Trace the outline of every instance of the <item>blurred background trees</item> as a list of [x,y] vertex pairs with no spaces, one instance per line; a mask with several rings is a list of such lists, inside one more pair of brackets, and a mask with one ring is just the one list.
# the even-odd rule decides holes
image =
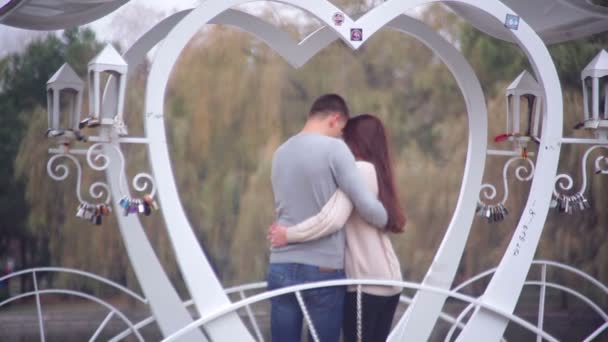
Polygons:
[[[247,33],[221,26],[208,26],[191,42],[175,67],[167,94],[166,111],[172,161],[181,198],[198,237],[225,286],[263,279],[269,250],[265,238],[266,227],[273,221],[273,201],[269,178],[272,153],[280,143],[298,131],[314,98],[326,92],[343,93],[354,113],[371,112],[382,118],[390,132],[399,186],[409,221],[405,234],[392,236],[407,280],[420,281],[431,262],[455,208],[466,157],[467,120],[463,98],[450,72],[429,49],[415,40],[389,30],[382,31],[354,53],[341,42],[334,43],[300,69],[293,69],[268,47]],[[71,29],[61,35],[49,34],[36,40],[21,52],[5,56],[0,62],[0,263],[8,257],[16,259],[18,269],[48,265],[72,267],[87,270],[137,288],[114,219],[107,220],[101,228],[74,219],[76,204],[73,180],[56,184],[46,174],[47,152],[45,102],[45,83],[65,60],[84,76],[87,63],[102,45],[89,29]],[[460,48],[477,72],[487,96],[491,137],[504,131],[505,113],[504,89],[528,64],[520,49],[479,32],[438,5],[421,10],[421,17]],[[589,197],[594,208],[574,216],[563,216],[551,210],[537,256],[578,266],[608,284],[608,194],[607,177],[591,176]],[[511,181],[511,195],[508,205],[511,213],[505,222],[490,225],[476,218],[459,271],[457,282],[496,265],[503,254],[527,197],[528,185]],[[565,103],[565,135],[572,135],[571,127],[581,117],[580,71],[608,42],[608,33],[550,48],[562,81]],[[162,219],[156,214],[142,220],[163,264],[180,289],[184,290]],[[127,118],[131,134],[143,135],[142,116],[148,63],[139,68],[129,84]],[[565,147],[559,170],[571,172],[580,181],[581,148]],[[315,29],[315,21],[301,21],[297,26],[269,11],[266,18],[297,36]],[[145,147],[129,146],[125,148],[129,170],[148,170]],[[499,184],[505,159],[489,156],[486,167],[486,180]],[[366,11],[370,2],[337,1],[350,15]],[[74,286],[96,292],[94,284],[79,284]],[[87,174],[84,181],[91,181],[99,175]],[[506,144],[492,147],[509,148]]]

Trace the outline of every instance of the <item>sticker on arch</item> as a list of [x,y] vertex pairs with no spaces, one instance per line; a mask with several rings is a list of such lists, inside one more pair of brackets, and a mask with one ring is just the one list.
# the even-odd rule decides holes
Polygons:
[[518,30],[519,25],[520,21],[520,17],[516,15],[511,14],[507,14],[506,16],[505,23],[505,27],[512,30]]
[[332,16],[332,20],[333,20],[335,26],[342,26],[345,20],[345,15],[339,11]]
[[361,28],[352,28],[350,32],[350,37],[351,41],[363,41],[363,29]]

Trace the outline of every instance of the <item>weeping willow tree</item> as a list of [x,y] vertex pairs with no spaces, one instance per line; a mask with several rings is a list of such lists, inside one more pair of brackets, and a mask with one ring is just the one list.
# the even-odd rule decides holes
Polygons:
[[[207,26],[186,48],[173,72],[168,89],[165,111],[172,163],[181,199],[199,240],[225,286],[263,279],[268,259],[267,227],[275,219],[270,181],[270,165],[273,152],[285,140],[301,128],[310,105],[317,96],[327,92],[338,92],[345,96],[353,113],[369,112],[378,115],[385,123],[390,135],[396,175],[408,220],[406,233],[392,236],[406,279],[419,282],[428,268],[454,212],[464,170],[468,129],[464,100],[451,74],[435,55],[422,44],[402,34],[386,30],[379,32],[355,53],[341,42],[333,43],[299,69],[294,69],[264,44],[247,33],[221,26]],[[76,206],[73,183],[54,184],[46,175],[47,145],[41,137],[45,127],[44,110],[38,108],[28,112],[27,134],[20,144],[16,165],[19,178],[25,185],[28,210],[27,225],[32,234],[49,237],[32,248],[49,252],[41,263],[79,268],[106,276],[132,287],[137,288],[114,218],[107,220],[102,227],[92,226],[72,217]],[[523,55],[510,44],[491,39],[463,24],[452,14],[437,5],[425,9],[423,19],[459,46],[474,66],[486,90],[490,121],[490,136],[503,133],[505,118],[503,89],[526,65]],[[545,228],[538,255],[581,267],[604,282],[608,282],[608,250],[606,204],[606,178],[592,177],[589,196],[595,208],[577,216],[565,217],[552,212]],[[511,213],[503,223],[489,225],[478,218],[473,225],[457,281],[496,265],[503,255],[527,196],[528,184],[512,182],[509,206]],[[599,51],[603,37],[555,46],[551,48],[562,78],[567,80],[580,72],[581,65]],[[142,218],[147,233],[163,265],[180,289],[184,289],[163,220],[158,212],[147,218]],[[130,82],[127,105],[127,121],[130,133],[136,136],[143,134],[142,116],[148,64],[139,68]],[[576,121],[582,102],[578,87],[567,81],[564,90],[566,126]],[[129,174],[149,170],[146,149],[141,146],[129,146],[125,148]],[[283,23],[273,12],[265,17],[297,37],[315,29],[314,20],[298,26]],[[485,180],[499,184],[505,159],[488,158]],[[578,170],[582,152],[565,148],[560,166],[561,170]],[[362,12],[374,3],[349,1],[347,11],[351,15]],[[503,68],[495,69],[505,53],[512,57]],[[100,175],[88,172],[83,180],[88,185]],[[94,284],[85,284],[94,291]]]

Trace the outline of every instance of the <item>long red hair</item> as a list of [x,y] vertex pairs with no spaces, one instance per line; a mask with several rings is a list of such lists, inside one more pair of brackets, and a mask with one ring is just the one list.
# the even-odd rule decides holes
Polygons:
[[349,119],[343,131],[344,140],[358,160],[363,160],[372,163],[376,170],[379,192],[379,199],[386,209],[388,214],[387,230],[394,233],[400,233],[404,231],[406,220],[396,189],[388,143],[387,135],[383,124],[378,118],[370,114],[363,114]]

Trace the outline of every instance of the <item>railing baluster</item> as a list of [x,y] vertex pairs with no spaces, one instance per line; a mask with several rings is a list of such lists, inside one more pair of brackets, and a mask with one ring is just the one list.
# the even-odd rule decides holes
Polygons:
[[45,335],[43,319],[41,306],[40,297],[37,281],[36,272],[32,272],[35,293],[37,308],[37,312],[39,324],[40,338],[41,342],[45,342]]
[[307,309],[300,290],[295,292],[299,304],[302,311],[305,319],[309,328],[309,332],[315,342],[320,342],[320,341],[313,323],[311,318]]
[[[456,330],[462,323],[461,323],[465,316],[473,309],[473,305],[469,304],[457,317],[455,321],[446,335],[444,342],[450,342]],[[464,325],[461,326],[464,327]]]
[[[155,321],[153,317],[148,318],[134,326],[120,311],[100,299],[79,292],[59,289],[42,290],[38,288],[37,274],[43,272],[69,273],[94,279],[118,289],[129,296],[147,304],[147,299],[141,297],[123,286],[87,272],[63,268],[36,268],[16,272],[0,277],[0,281],[5,281],[19,276],[32,275],[34,286],[34,291],[14,296],[1,302],[0,307],[25,297],[32,296],[36,297],[37,313],[40,332],[40,340],[45,342],[45,329],[40,296],[47,294],[67,294],[82,297],[98,303],[113,311],[114,316],[118,315],[128,326],[127,330],[112,339],[116,341],[134,333],[139,341],[143,341],[143,337],[139,334],[139,329]],[[586,338],[585,342],[594,339],[608,329],[608,315],[596,304],[586,297],[568,287],[548,282],[546,278],[548,267],[553,267],[581,277],[599,289],[603,294],[608,294],[608,287],[589,275],[570,266],[546,260],[537,260],[532,264],[542,266],[541,281],[528,281],[523,285],[530,286],[539,286],[541,290],[539,301],[539,319],[536,325],[532,325],[513,315],[501,314],[521,326],[529,330],[537,337],[537,341],[555,341],[552,336],[543,331],[546,296],[546,288],[553,288],[566,292],[582,300],[599,314],[603,318],[605,323],[594,331]],[[456,318],[446,316],[441,318],[453,324],[444,341],[449,341],[456,329],[463,326],[461,322],[466,311],[479,307],[489,308],[457,291],[479,279],[492,273],[494,268],[477,276],[449,291],[449,296],[466,302],[475,304],[468,307]],[[239,292],[242,304],[234,303],[236,309],[240,306],[246,309],[255,330],[258,339],[263,342],[263,337],[259,329],[259,323],[253,313],[251,306],[256,302],[256,297],[265,298],[264,294],[256,295],[251,298],[246,297],[246,291],[263,288],[267,284],[260,282],[228,289],[226,293],[234,293]],[[294,293],[305,316],[307,325],[314,340],[320,341],[307,309],[301,293],[308,288],[302,288],[290,293]],[[405,282],[401,282],[400,287],[442,293],[440,289],[425,288],[418,284]],[[389,285],[384,282],[362,281],[363,285]],[[209,318],[196,320],[204,324],[217,318],[213,313]],[[172,340],[190,330],[184,328],[185,332],[181,331],[166,339]],[[362,285],[355,282],[345,282],[344,285]],[[102,327],[108,324],[102,322]],[[505,341],[504,336],[501,341]]]
[[[258,324],[257,320],[253,314],[250,305],[246,305],[245,308],[248,315],[251,323],[255,332],[257,338],[259,342],[264,342],[264,340],[259,327]],[[239,293],[241,300],[247,299],[243,290],[239,291]]]
[[605,323],[597,329],[582,342],[590,342],[592,341],[601,334],[604,333],[602,332],[608,328],[608,322]]
[[[547,265],[542,263],[541,270],[541,283],[539,299],[538,324],[539,331],[543,331],[544,321],[544,314],[546,290],[546,275]],[[537,334],[536,342],[542,342],[542,337]]]
[[90,339],[89,342],[91,342],[95,341],[108,323],[114,315],[115,314],[114,311],[110,311],[109,313],[102,322],[93,335]]

